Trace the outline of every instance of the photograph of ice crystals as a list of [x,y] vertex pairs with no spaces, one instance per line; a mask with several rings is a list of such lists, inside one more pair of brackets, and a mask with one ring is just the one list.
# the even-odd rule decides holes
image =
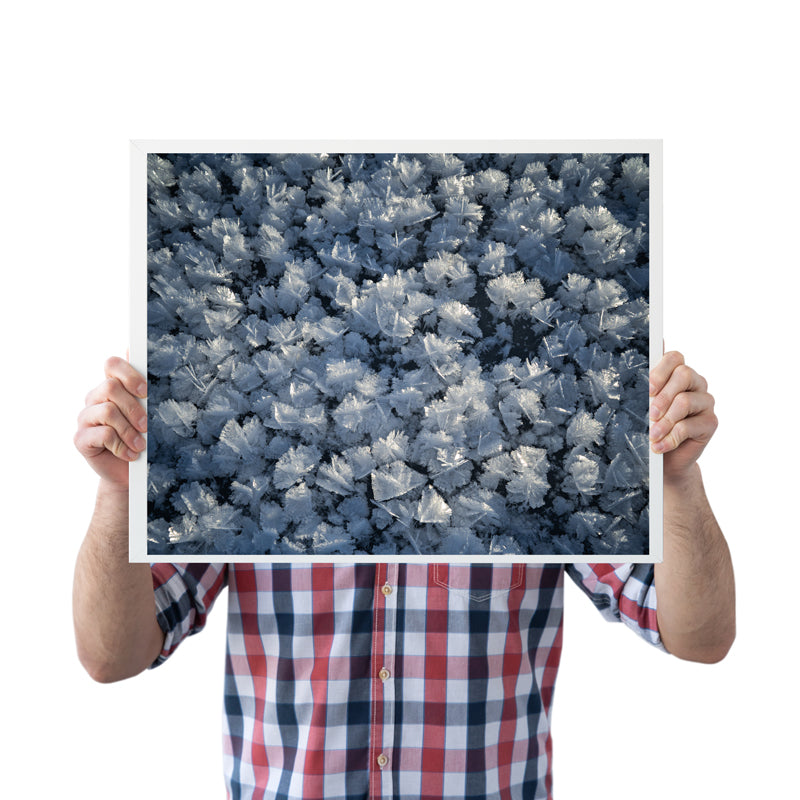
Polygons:
[[148,154],[148,553],[157,555],[352,556],[639,555],[648,554],[649,159],[647,153],[535,154]]

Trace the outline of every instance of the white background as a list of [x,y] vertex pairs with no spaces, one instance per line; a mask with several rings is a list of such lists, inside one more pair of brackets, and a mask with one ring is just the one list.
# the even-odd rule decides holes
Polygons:
[[222,798],[220,731],[225,609],[218,608],[205,632],[184,644],[167,666],[120,684],[101,686],[88,679],[75,657],[71,617],[71,570],[93,506],[95,478],[71,444],[86,391],[101,381],[103,360],[127,348],[129,139],[443,138],[448,139],[663,138],[665,166],[665,337],[710,382],[721,427],[701,460],[708,495],[733,552],[738,591],[738,638],[726,661],[714,666],[689,664],[654,651],[622,627],[605,623],[578,591],[568,584],[564,652],[555,701],[555,798],[787,798],[795,781],[798,703],[795,619],[798,573],[796,364],[798,208],[797,127],[790,119],[798,64],[791,56],[794,29],[776,1],[756,4],[674,2],[661,10],[638,2],[514,4],[498,0],[485,6],[407,1],[403,5],[304,3],[291,13],[265,3],[37,3],[3,12],[2,295],[4,574],[2,689],[2,797],[36,798],[75,793],[84,798]]

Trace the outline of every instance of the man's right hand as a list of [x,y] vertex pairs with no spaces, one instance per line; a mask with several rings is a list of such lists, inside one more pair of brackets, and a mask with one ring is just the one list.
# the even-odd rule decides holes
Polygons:
[[145,378],[125,360],[118,357],[111,357],[105,363],[106,379],[86,396],[86,405],[78,417],[78,429],[74,437],[74,445],[103,481],[117,489],[128,489],[128,466],[146,447],[145,441],[141,434],[147,431],[147,417],[138,399],[146,397],[147,389]]
[[106,380],[86,395],[86,406],[78,416],[78,429],[74,437],[75,446],[101,478],[94,512],[76,562],[73,595],[73,610],[77,648],[80,661],[95,680],[106,682],[124,679],[145,670],[156,659],[164,644],[164,633],[157,620],[151,568],[148,563],[129,563],[128,550],[129,519],[128,466],[146,448],[142,435],[147,429],[146,415],[139,400],[147,395],[145,378],[124,359],[112,357],[105,362]]

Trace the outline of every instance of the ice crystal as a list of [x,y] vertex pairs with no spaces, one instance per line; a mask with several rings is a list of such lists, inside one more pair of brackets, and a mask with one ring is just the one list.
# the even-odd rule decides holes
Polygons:
[[414,516],[420,523],[448,524],[452,513],[450,508],[438,492],[429,487],[424,490],[415,510]]
[[603,425],[585,410],[579,410],[572,418],[567,427],[567,443],[571,445],[576,445],[588,448],[601,443],[603,435]]
[[172,431],[182,438],[186,438],[192,436],[195,422],[197,418],[197,408],[190,402],[179,402],[168,398],[157,406],[157,414],[161,421]]
[[278,459],[275,465],[273,482],[276,487],[286,489],[295,484],[317,465],[320,455],[316,448],[299,445],[291,448]]
[[648,162],[638,154],[152,154],[148,166],[148,368],[150,385],[149,544],[152,552],[258,554],[625,554],[647,550]]
[[354,489],[354,475],[352,467],[340,456],[333,454],[331,463],[320,466],[316,479],[317,485],[329,491],[344,495],[350,494]]
[[372,471],[372,495],[377,500],[384,500],[404,495],[421,485],[425,482],[425,476],[411,468],[401,461],[395,461],[385,467]]

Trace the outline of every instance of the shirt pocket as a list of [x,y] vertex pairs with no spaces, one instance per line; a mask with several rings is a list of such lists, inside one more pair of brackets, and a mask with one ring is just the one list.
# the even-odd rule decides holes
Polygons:
[[461,565],[445,564],[433,564],[433,580],[435,584],[446,589],[452,594],[473,602],[484,603],[508,594],[523,584],[525,564],[521,563],[513,564],[465,564]]

